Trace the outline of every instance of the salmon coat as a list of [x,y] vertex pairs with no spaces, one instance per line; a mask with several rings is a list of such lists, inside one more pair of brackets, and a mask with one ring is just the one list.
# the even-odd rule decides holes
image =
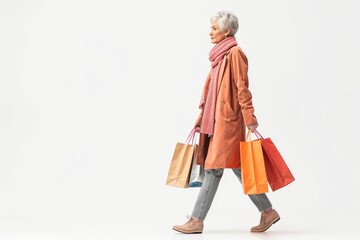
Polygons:
[[[206,169],[233,168],[240,168],[240,149],[239,142],[245,140],[246,126],[256,124],[257,120],[254,114],[254,108],[252,104],[252,95],[248,88],[248,62],[246,56],[238,45],[231,48],[223,60],[220,68],[218,82],[218,93],[216,102],[214,134],[210,137],[204,167]],[[210,77],[210,73],[206,79],[203,91],[206,97],[209,89]],[[200,126],[203,111],[202,110],[195,124]],[[199,145],[203,144],[200,141]]]

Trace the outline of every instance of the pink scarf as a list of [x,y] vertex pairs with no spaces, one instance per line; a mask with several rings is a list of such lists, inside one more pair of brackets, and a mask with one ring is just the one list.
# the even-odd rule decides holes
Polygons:
[[211,66],[209,88],[207,92],[203,91],[200,103],[200,109],[203,109],[203,113],[202,120],[200,128],[200,132],[206,134],[210,135],[210,136],[214,134],[215,116],[215,111],[217,95],[217,89],[219,74],[220,69],[222,64],[221,64],[224,57],[232,47],[237,46],[237,42],[235,37],[228,37],[223,40],[217,44],[213,47],[209,54],[209,59],[211,62]]

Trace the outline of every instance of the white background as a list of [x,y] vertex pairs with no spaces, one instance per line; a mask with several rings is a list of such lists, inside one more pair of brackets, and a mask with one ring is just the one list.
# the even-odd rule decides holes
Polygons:
[[[288,0],[234,1],[195,0],[169,1],[165,0],[111,1],[8,1],[0,0],[0,236],[5,239],[119,239],[126,235],[128,240],[143,237],[158,239],[182,238],[170,230],[173,224],[184,223],[186,215],[191,213],[199,189],[179,189],[165,186],[167,172],[176,142],[185,140],[199,112],[197,107],[205,78],[210,68],[207,57],[212,46],[208,35],[210,28],[209,18],[221,10],[231,10],[239,17],[240,27],[236,37],[249,59],[250,88],[261,134],[274,140],[297,180],[288,187],[268,195],[283,219],[267,233],[275,239],[303,238],[316,236],[355,238],[355,224],[358,220],[360,199],[359,154],[359,116],[358,112],[360,65],[359,3],[355,0]],[[259,215],[256,209],[242,192],[241,187],[231,172],[226,170],[208,217],[204,235],[194,237],[198,239],[232,239],[254,237],[247,230],[258,221]]]

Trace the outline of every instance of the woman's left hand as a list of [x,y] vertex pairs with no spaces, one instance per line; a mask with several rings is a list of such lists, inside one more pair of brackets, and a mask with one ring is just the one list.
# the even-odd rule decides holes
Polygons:
[[257,122],[256,124],[252,124],[247,126],[250,131],[253,132],[255,131],[259,124]]

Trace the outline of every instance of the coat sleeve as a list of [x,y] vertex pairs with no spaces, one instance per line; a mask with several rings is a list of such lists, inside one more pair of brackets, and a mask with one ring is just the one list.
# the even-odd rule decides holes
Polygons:
[[252,95],[248,87],[248,62],[246,57],[244,53],[238,48],[233,48],[230,53],[230,61],[232,78],[235,83],[237,87],[238,93],[237,95],[239,104],[241,108],[244,117],[245,125],[247,126],[258,123],[254,113],[254,108],[252,104]]

